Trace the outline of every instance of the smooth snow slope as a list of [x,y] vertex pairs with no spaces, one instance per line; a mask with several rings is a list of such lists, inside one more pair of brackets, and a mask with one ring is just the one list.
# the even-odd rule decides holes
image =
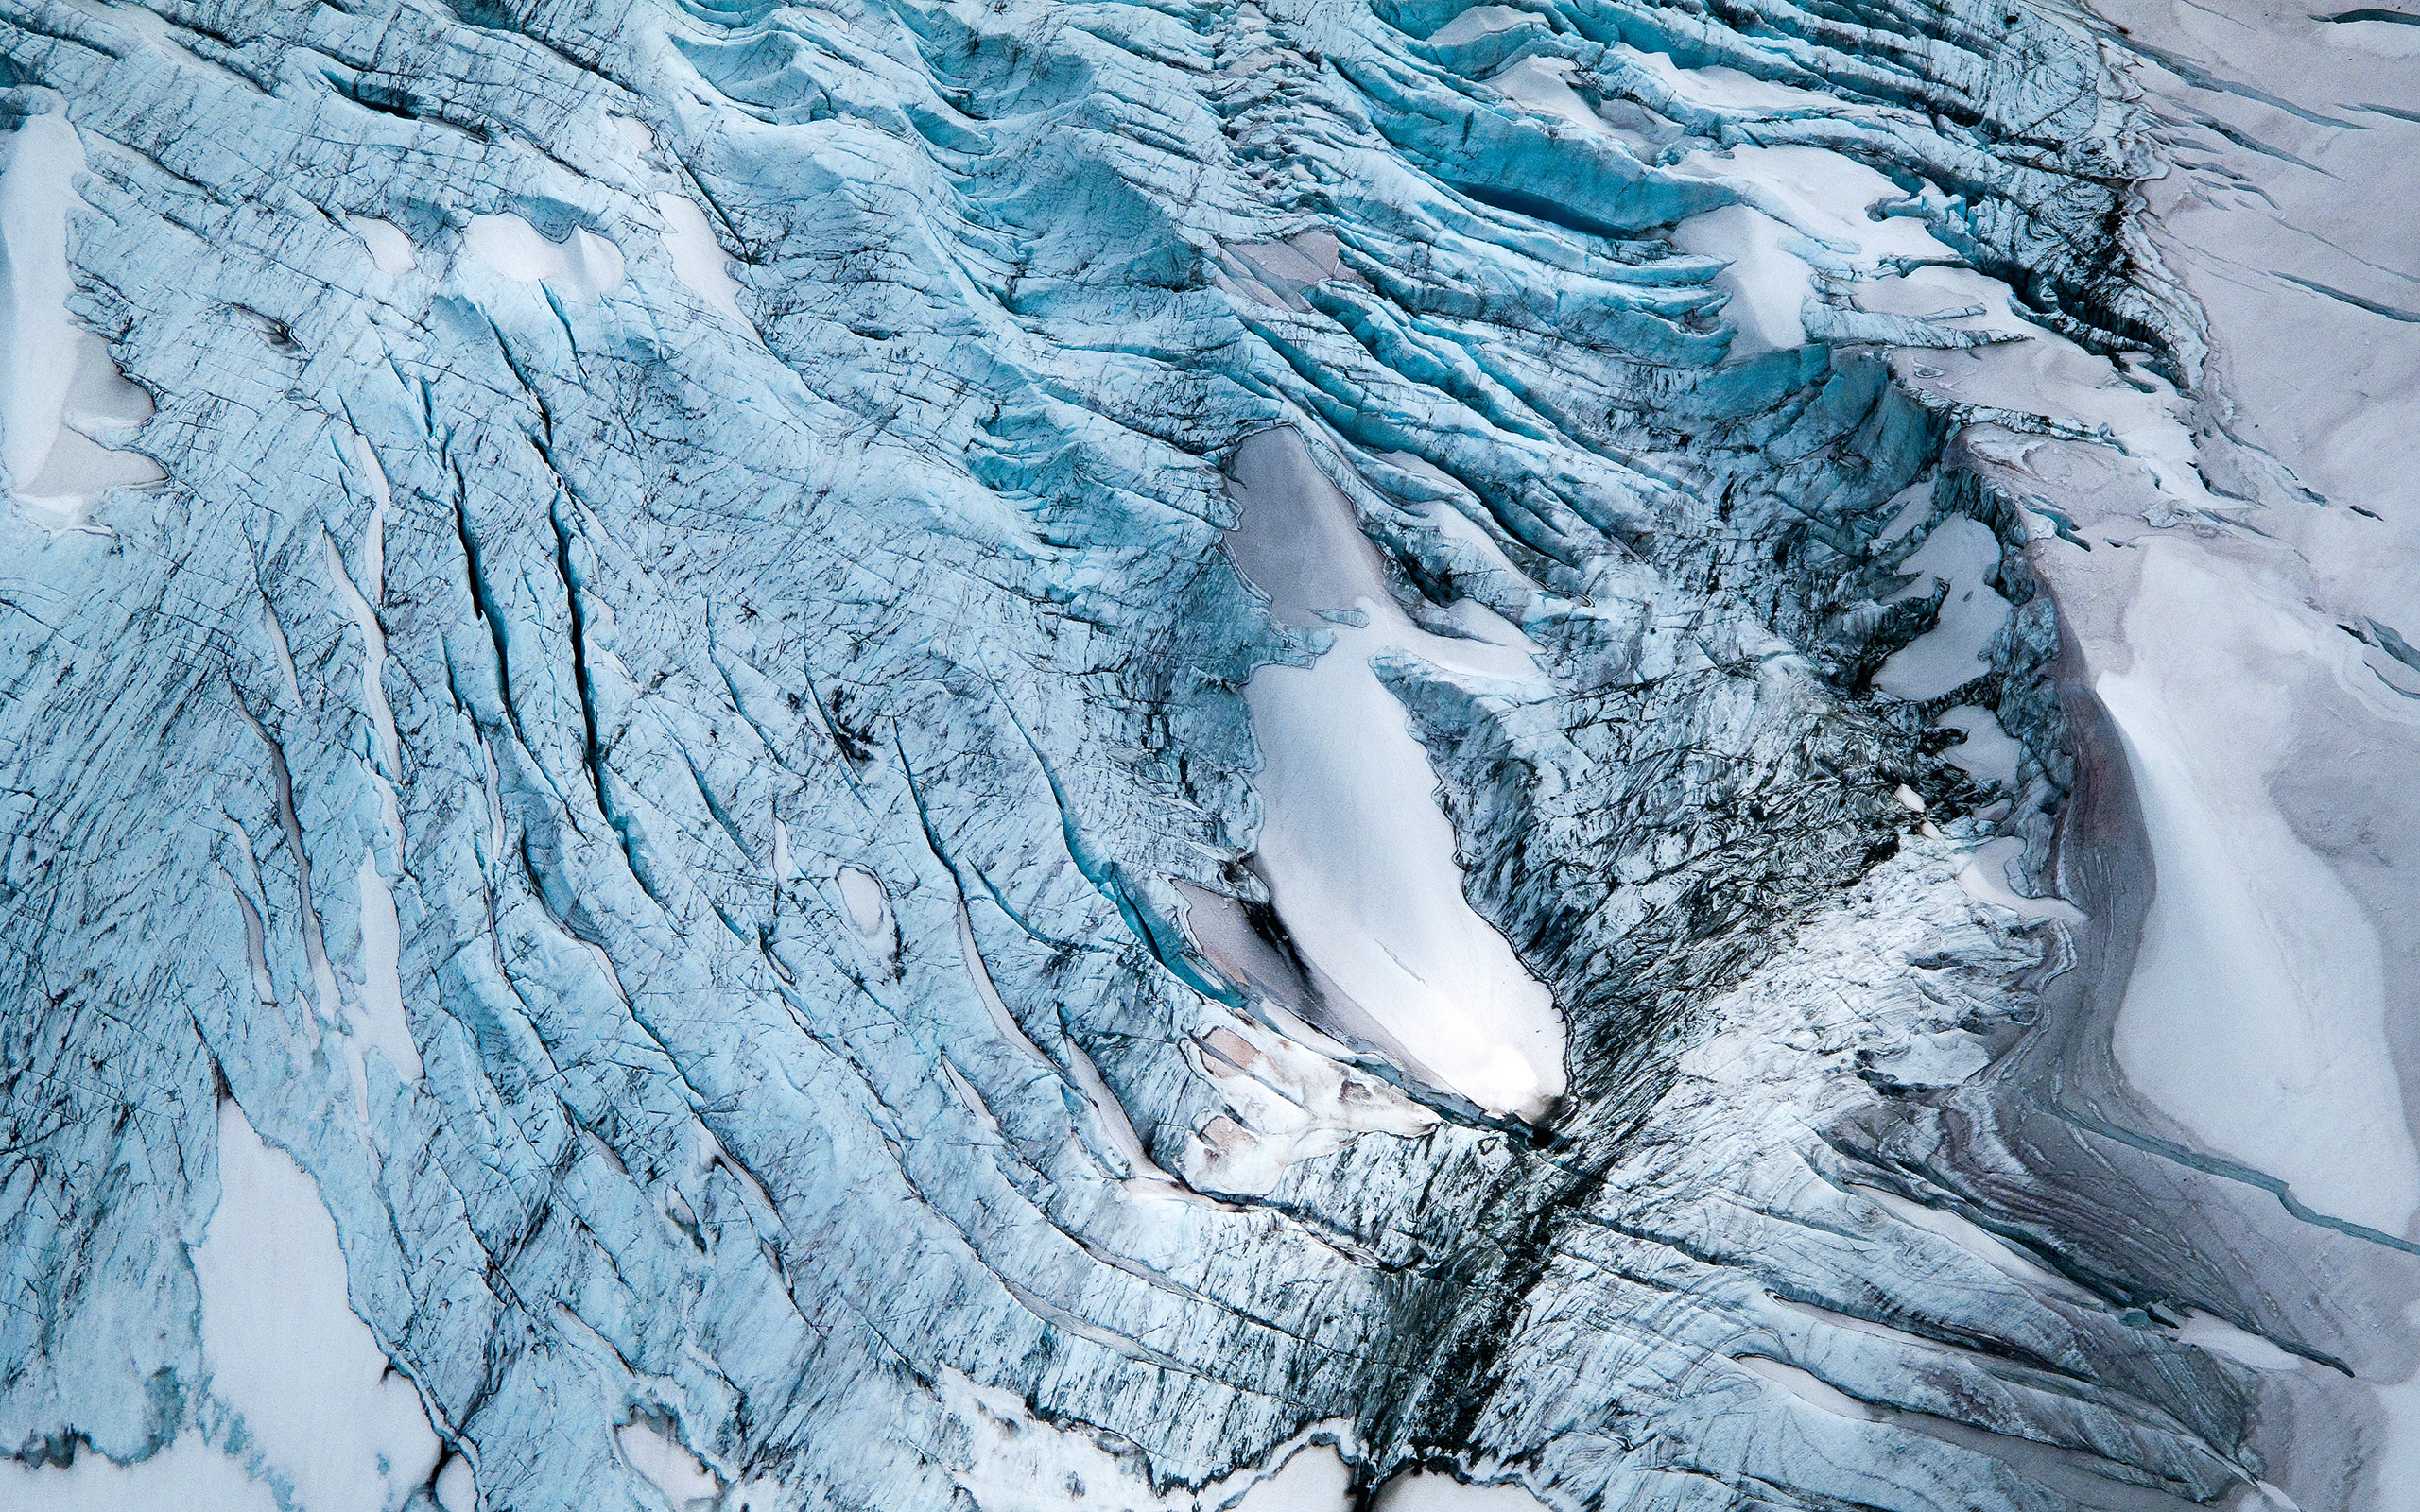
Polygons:
[[1532,679],[1531,648],[1518,630],[1482,607],[1457,601],[1486,624],[1448,639],[1413,626],[1392,600],[1347,501],[1321,475],[1296,433],[1287,429],[1246,439],[1232,463],[1239,519],[1226,544],[1247,579],[1270,593],[1283,622],[1325,627],[1330,644],[1309,667],[1262,666],[1245,692],[1261,757],[1259,864],[1277,914],[1308,963],[1323,971],[1345,1001],[1330,1010],[1371,1022],[1413,1062],[1407,1067],[1494,1111],[1538,1119],[1564,1091],[1564,1031],[1548,995],[1465,901],[1452,829],[1430,797],[1438,781],[1402,710],[1370,666],[1374,658],[1405,653],[1443,670],[1495,679]]
[[[2060,7],[1301,0],[1128,3],[0,0],[0,215],[17,364],[0,417],[0,1497],[299,1508],[1283,1508],[2021,1509],[2394,1505],[2415,1472],[2408,1139],[2412,550],[2393,448],[2412,373],[2392,216],[2416,101],[2382,22],[2200,12],[2110,21]],[[2274,44],[2279,80],[2241,78],[2214,23]],[[2226,740],[2224,700],[2259,689],[2260,728]]]

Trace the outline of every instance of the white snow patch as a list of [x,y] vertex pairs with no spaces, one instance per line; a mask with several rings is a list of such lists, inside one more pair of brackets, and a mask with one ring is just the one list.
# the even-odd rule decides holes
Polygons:
[[1990,670],[1983,653],[2013,614],[2011,605],[1984,580],[2000,560],[2000,544],[1992,531],[1977,520],[1962,515],[1943,521],[1903,563],[1902,571],[1918,575],[1918,580],[1894,593],[1888,603],[1930,593],[1939,582],[1948,586],[1934,627],[1893,654],[1872,678],[1876,690],[1916,702],[1945,695]]
[[[1922,219],[1905,216],[1869,219],[1869,206],[1905,199],[1905,193],[1877,172],[1840,154],[1815,146],[1741,145],[1720,153],[1694,150],[1670,168],[1677,175],[1722,183],[1739,193],[1745,201],[1686,218],[1675,227],[1670,240],[1681,250],[1723,258],[1730,264],[1715,284],[1735,297],[1726,313],[1739,330],[1731,352],[1735,357],[1799,346],[1806,340],[1802,308],[1816,293],[1816,267],[1849,278],[1871,278],[1904,260],[1952,256],[1951,249],[1932,236]],[[1776,88],[1737,76],[1746,94]],[[1729,71],[1692,70],[1689,77]]]
[[1478,40],[1518,26],[1529,16],[1528,12],[1502,5],[1480,5],[1464,11],[1426,39],[1433,45],[1454,45]]
[[1026,1034],[999,995],[975,938],[965,903],[960,903],[956,917],[962,957],[979,998],[1003,1040],[1025,1054],[1038,1065],[1055,1072],[1055,1064]]
[[1801,311],[1813,287],[1813,267],[1784,245],[1797,239],[1796,233],[1771,216],[1741,203],[1689,216],[1675,227],[1670,239],[1676,249],[1725,259],[1729,266],[1714,279],[1715,285],[1732,297],[1724,314],[1737,328],[1730,354],[1736,357],[1797,347],[1806,341]]
[[1977,705],[1959,705],[1944,712],[1933,728],[1958,730],[1965,739],[1942,752],[1945,758],[1979,780],[1996,782],[2014,790],[2024,748],[2017,740],[2006,733],[1994,712]]
[[1801,145],[1765,146],[1742,144],[1718,153],[1695,150],[1673,167],[1675,174],[1721,181],[1741,193],[1751,207],[1818,245],[1809,252],[1842,268],[1869,274],[1889,260],[1952,257],[1952,249],[1933,236],[1924,219],[1909,216],[1869,217],[1869,207],[1906,199],[1906,193],[1873,168],[1826,148]]
[[[1316,967],[1303,968],[1260,936],[1239,900],[1175,878],[1171,881],[1180,902],[1181,921],[1194,948],[1229,981],[1260,993],[1259,1009],[1275,1030],[1295,1042],[1341,1062],[1353,1059],[1355,1053],[1346,1043],[1299,1017],[1317,998],[1325,997],[1333,1008],[1336,993]],[[1383,1056],[1397,1051],[1380,1026],[1364,1016],[1340,1030],[1375,1045]]]
[[666,225],[661,236],[678,282],[736,324],[753,333],[755,329],[737,301],[742,287],[728,273],[726,255],[700,207],[686,197],[667,192],[655,194],[652,203]]
[[[361,1010],[348,1019],[350,1032],[378,1048],[406,1081],[419,1078],[421,1063],[403,1006],[399,979],[399,928],[391,893],[372,851],[365,851],[357,878],[362,935]],[[362,698],[373,730],[377,762],[369,775],[381,799],[382,822],[389,844],[400,851],[403,831],[391,780],[402,773],[399,736],[382,679],[387,651],[383,629],[370,597],[355,585],[332,537],[322,532],[320,543],[337,602],[363,640]],[[389,483],[367,438],[354,433],[349,442],[350,456],[365,479],[372,505],[362,540],[360,560],[372,592],[384,599],[383,523],[390,494]],[[358,1078],[366,1097],[369,1085],[365,1069]]]
[[1373,657],[1407,651],[1448,672],[1483,679],[1534,677],[1533,647],[1509,625],[1510,642],[1449,639],[1420,630],[1392,601],[1348,503],[1318,471],[1298,433],[1283,428],[1256,435],[1236,451],[1231,485],[1243,514],[1227,541],[1240,567],[1286,618],[1317,624],[1316,610],[1357,610],[1364,626],[1335,625],[1332,646],[1309,668],[1264,665],[1244,690],[1264,763],[1256,782],[1264,811],[1258,851],[1275,907],[1302,952],[1420,1063],[1404,1069],[1438,1081],[1493,1111],[1536,1117],[1564,1089],[1564,1027],[1547,990],[1526,973],[1503,938],[1469,907],[1451,827],[1436,801],[1437,778],[1399,703],[1372,670]]
[[473,216],[461,243],[464,252],[508,278],[522,283],[544,283],[581,301],[595,301],[617,289],[625,278],[625,261],[619,249],[609,241],[581,227],[561,243],[549,242],[523,217],[513,214]]
[[1305,291],[1341,275],[1351,280],[1354,275],[1340,273],[1334,236],[1323,233],[1305,233],[1289,241],[1262,241],[1220,246],[1227,256],[1226,269],[1237,285],[1259,302],[1307,312]]
[[721,1492],[721,1483],[706,1466],[677,1441],[651,1425],[641,1422],[615,1429],[614,1439],[627,1464],[659,1489],[677,1512],[688,1512],[700,1503],[711,1504]]
[[1803,1368],[1763,1356],[1751,1355],[1736,1357],[1732,1363],[1798,1401],[1831,1414],[1859,1421],[1877,1422],[1886,1416],[1872,1405],[1847,1395]]
[[616,135],[636,153],[646,156],[655,152],[657,145],[653,132],[645,123],[631,117],[614,115],[608,117]]
[[1474,652],[1485,646],[1518,648],[1526,655],[1534,650],[1534,644],[1519,627],[1489,606],[1471,599],[1459,599],[1443,608],[1438,616],[1472,644]]
[[2268,1371],[2290,1371],[2300,1368],[2304,1359],[2282,1349],[2270,1340],[2213,1315],[2201,1313],[2188,1313],[2184,1322],[2172,1332],[2179,1340],[2257,1369]]
[[[2030,321],[2014,306],[2009,286],[1968,268],[1922,266],[1897,277],[1859,284],[1856,303],[1876,313],[1927,315],[1946,306],[1983,309],[1979,316],[1939,318],[1945,326],[2027,337],[1956,351],[1897,352],[1891,362],[1899,382],[1948,403],[2042,416],[2111,442],[2179,506],[2222,511],[2238,502],[2211,495],[2201,478],[2190,424],[2191,404],[2164,379],[2137,362],[2119,367]],[[2019,492],[2031,486],[2054,493],[2062,487],[2032,475],[2027,460],[2045,439],[1972,425],[1965,433],[1970,451],[2014,472]]]
[[2007,868],[2024,852],[2024,840],[2014,836],[1997,836],[1978,846],[1956,880],[1969,897],[2005,910],[2029,922],[2055,920],[2074,925],[2085,917],[2075,905],[2060,898],[2031,898],[2016,892],[2009,884]]
[[1903,490],[1884,505],[1894,511],[1872,543],[1876,549],[1886,547],[1913,529],[1930,515],[1933,508],[1935,479],[1927,479]]
[[374,267],[383,274],[396,276],[411,271],[417,265],[415,249],[407,234],[391,221],[374,217],[354,217],[347,223],[369,249]]
[[72,181],[86,167],[81,139],[63,114],[30,115],[5,139],[6,169],[0,172],[0,250],[4,250],[7,279],[5,401],[0,401],[0,455],[26,516],[52,529],[79,525],[91,504],[115,487],[157,481],[165,476],[155,462],[138,454],[111,450],[94,438],[138,423],[151,413],[147,397],[117,371],[101,338],[75,322],[66,306],[75,285],[67,258],[67,224],[81,204]]
[[946,1366],[940,1372],[939,1394],[943,1408],[963,1431],[963,1455],[946,1469],[975,1504],[986,1507],[1099,1506],[1128,1512],[1348,1512],[1350,1474],[1334,1444],[1350,1442],[1351,1423],[1340,1419],[1313,1423],[1272,1451],[1260,1466],[1241,1468],[1193,1491],[1156,1492],[1136,1473],[1135,1457],[1113,1454],[1094,1434],[1062,1429],[1034,1417],[1028,1403],[1014,1392],[980,1383]]
[[[1343,1512],[1350,1506],[1351,1470],[1340,1454],[1327,1445],[1315,1445],[1300,1450],[1285,1459],[1276,1472],[1253,1482],[1239,1497],[1223,1504],[1234,1512]],[[1204,1505],[1219,1505],[1209,1502],[1205,1491]]]
[[1367,1132],[1412,1137],[1437,1125],[1437,1116],[1388,1085],[1257,1024],[1215,1027],[1186,1042],[1187,1058],[1212,1084],[1235,1117],[1214,1119],[1198,1138],[1188,1162],[1188,1173],[1201,1172],[1200,1184],[1220,1192],[1265,1192],[1272,1188],[1287,1164],[1334,1151]]
[[220,1103],[218,1125],[219,1203],[191,1257],[201,1297],[202,1353],[212,1393],[242,1415],[252,1445],[267,1465],[289,1480],[305,1512],[394,1512],[429,1478],[441,1452],[417,1393],[404,1377],[393,1373],[372,1332],[351,1309],[338,1234],[312,1179],[285,1155],[263,1142],[234,1102]]
[[2139,587],[2123,623],[2135,665],[2099,678],[2095,689],[2118,729],[2141,801],[2157,883],[2113,1039],[2118,1062],[2142,1093],[2219,1150],[2288,1183],[2301,1202],[2336,1216],[2401,1236],[2420,1205],[2420,1167],[2387,1039],[2385,957],[2376,930],[2328,864],[2300,841],[2267,792],[2267,777],[2293,739],[2295,685],[2328,673],[2333,626],[2268,597],[2253,579],[2174,538],[2145,538]]
[[1523,1485],[1509,1481],[1493,1483],[1464,1482],[1445,1473],[1421,1472],[1396,1477],[1374,1498],[1374,1512],[1540,1512],[1545,1504]]
[[354,1022],[353,1030],[381,1051],[404,1081],[415,1081],[423,1074],[422,1063],[408,1026],[402,995],[399,971],[400,928],[390,888],[378,868],[374,851],[365,851],[357,879],[360,901],[363,980],[361,986],[362,1011]]
[[1569,59],[1532,57],[1522,60],[1490,77],[1486,82],[1500,93],[1540,113],[1563,121],[1591,134],[1606,135],[1606,126],[1571,86],[1567,77],[1577,65]]
[[1105,1137],[1131,1170],[1127,1189],[1138,1194],[1164,1197],[1182,1197],[1186,1195],[1184,1186],[1153,1160],[1114,1090],[1110,1089],[1087,1052],[1070,1037],[1061,1040],[1068,1060],[1067,1073],[1098,1114]]
[[166,474],[148,458],[135,453],[109,450],[70,425],[59,431],[42,471],[18,494],[28,515],[56,529],[83,524],[88,507],[116,488],[162,481]]
[[[68,430],[97,440],[115,431],[135,428],[151,417],[154,409],[148,393],[125,378],[110,356],[106,343],[95,334],[77,325],[72,337],[77,350],[74,370],[61,408],[61,421]],[[147,460],[136,456],[125,465]]]
[[[383,628],[367,595],[354,583],[331,537],[321,534],[323,555],[338,604],[360,633],[364,644],[361,681],[363,706],[372,724],[381,776],[390,781],[403,773],[397,727],[383,684],[383,669],[387,652]],[[372,513],[362,549],[363,567],[373,588],[383,598],[383,499]]]
[[[2368,1382],[2384,1421],[2385,1430],[2371,1486],[2403,1503],[2410,1503],[2409,1488],[2420,1485],[2420,1372],[2415,1372],[2395,1383]],[[2420,1301],[2414,1301],[2403,1311],[2406,1324],[2420,1323]],[[2292,1507],[2278,1492],[2281,1505]]]
[[290,644],[271,601],[264,594],[260,599],[260,606],[276,660],[283,677],[284,685],[292,706],[300,708],[302,702],[298,675],[292,657]]
[[878,879],[869,870],[854,865],[844,865],[836,871],[835,880],[839,888],[846,919],[853,930],[869,942],[884,936],[890,911],[886,892]]
[[[274,1011],[277,1006],[277,998],[265,950],[265,929],[261,914],[231,873],[222,868],[219,871],[237,905],[245,928],[248,960],[253,984],[255,1000],[265,1008]],[[251,859],[246,846],[247,859]]]
[[1758,79],[1745,72],[1724,66],[1682,67],[1667,53],[1647,53],[1620,42],[1607,50],[1608,63],[1616,60],[1632,65],[1654,78],[1681,99],[1695,105],[1727,111],[1814,110],[1826,114],[1839,109],[1835,97]]
[[1919,1355],[1928,1352],[1939,1352],[1944,1347],[1941,1342],[1889,1325],[1780,1296],[1769,1290],[1765,1294],[1769,1303],[1775,1308],[1825,1328],[1845,1331],[1884,1341],[1895,1350]]
[[434,1487],[435,1498],[443,1512],[476,1512],[478,1502],[474,1470],[466,1458],[457,1454],[446,1461],[437,1475]]
[[28,1466],[20,1461],[0,1457],[0,1504],[14,1512],[133,1512],[139,1508],[163,1512],[279,1512],[275,1495],[268,1486],[252,1478],[240,1462],[191,1434],[182,1435],[147,1459],[121,1467],[88,1450],[66,1468]]
[[501,801],[501,776],[493,750],[484,736],[479,736],[479,744],[483,759],[481,775],[489,822],[487,861],[492,864],[505,853],[507,828]]
[[1263,667],[1245,691],[1264,761],[1256,782],[1264,804],[1259,850],[1276,908],[1305,953],[1405,1045],[1425,1070],[1491,1110],[1536,1112],[1563,1088],[1561,1026],[1548,994],[1522,970],[1500,936],[1469,908],[1454,856],[1454,833],[1435,799],[1436,777],[1400,706],[1370,669],[1368,659],[1397,644],[1384,630],[1340,630],[1333,649],[1310,668]]
[[[2411,26],[2409,19],[2393,22],[2374,14],[2358,21],[2337,21],[2328,27],[2329,41],[2363,53],[2393,60],[2420,59],[2420,26]],[[2392,9],[2408,18],[2411,12],[2405,7],[2381,7],[2377,9]]]

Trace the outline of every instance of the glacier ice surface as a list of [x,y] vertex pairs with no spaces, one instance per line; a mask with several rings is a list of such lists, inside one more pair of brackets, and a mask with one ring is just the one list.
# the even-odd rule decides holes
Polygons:
[[47,1506],[1314,1509],[2387,1507],[2420,1494],[2411,1091],[2415,521],[2398,462],[2420,388],[2409,249],[2389,212],[2417,187],[2407,26],[2218,6],[1686,7],[1629,0],[953,3],[0,3],[0,235],[9,279],[0,546],[0,1501]]

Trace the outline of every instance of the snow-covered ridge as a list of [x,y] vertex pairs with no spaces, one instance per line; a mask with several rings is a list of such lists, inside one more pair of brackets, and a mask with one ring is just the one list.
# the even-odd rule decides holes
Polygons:
[[[2145,1072],[2124,972],[2182,802],[2144,778],[2275,789],[2284,753],[2212,765],[2159,706],[2185,685],[2104,541],[2162,529],[2256,547],[2230,499],[2288,493],[2291,463],[2231,442],[2206,386],[2236,358],[2138,211],[2180,144],[2105,24],[2050,8],[1378,4],[378,3],[0,1],[13,367],[0,443],[18,499],[0,526],[0,1441],[9,1494],[71,1505],[158,1484],[280,1507],[1331,1507],[1368,1490],[1381,1506],[2048,1508],[2266,1497],[2277,1401],[2371,1435],[2409,1325],[2296,1300],[2323,1269],[2391,1296],[2402,1178],[2331,1189],[2315,1136],[2266,1146]],[[312,1463],[262,1385],[260,1309],[227,1311],[238,1188],[294,1197],[337,1430]],[[2280,588],[2300,709],[2399,710],[2416,615],[2369,581],[2331,589],[2332,639]],[[2391,1154],[2398,1091],[2368,1054],[2341,1121]],[[2261,970],[2376,922],[2362,877]],[[112,463],[55,495],[28,481],[80,432]],[[2282,797],[2259,833],[2281,847],[2312,807]],[[2374,1488],[2318,1470],[2308,1512]],[[2315,1007],[2372,1032],[2357,982]]]

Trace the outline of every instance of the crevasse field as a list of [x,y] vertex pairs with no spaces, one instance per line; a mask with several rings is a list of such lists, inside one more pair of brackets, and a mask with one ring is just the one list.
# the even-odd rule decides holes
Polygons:
[[0,0],[0,1510],[108,1512],[2401,1512],[2420,1496],[2420,10],[2204,0]]

